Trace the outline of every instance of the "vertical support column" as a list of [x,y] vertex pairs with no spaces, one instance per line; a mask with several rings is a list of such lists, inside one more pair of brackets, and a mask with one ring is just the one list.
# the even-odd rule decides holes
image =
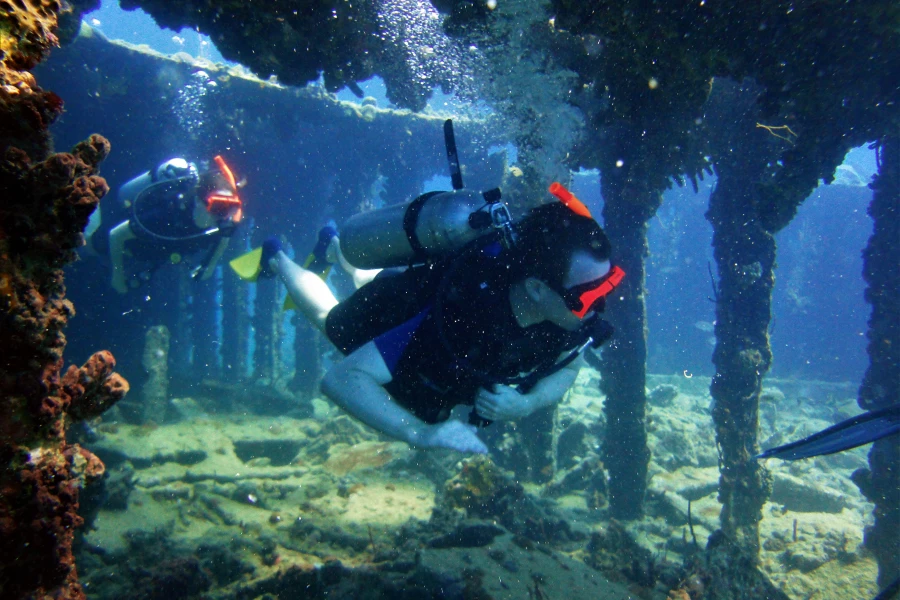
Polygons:
[[720,519],[722,531],[756,565],[759,549],[759,522],[762,517],[762,508],[770,492],[771,480],[769,473],[754,457],[758,452],[758,423],[759,401],[763,378],[771,366],[772,356],[768,335],[774,279],[775,237],[764,228],[756,216],[756,206],[760,206],[758,181],[748,169],[717,164],[718,183],[711,197],[707,217],[714,229],[713,242],[714,254],[719,276],[716,310],[716,345],[713,356],[715,371],[711,387],[714,405],[712,413],[720,459],[719,499],[723,505]]
[[191,278],[186,268],[160,270],[159,274],[166,273],[166,282],[161,285],[172,284],[170,289],[176,293],[166,292],[169,296],[165,304],[171,311],[167,324],[172,334],[172,341],[170,350],[172,369],[171,375],[177,378],[193,381],[192,366],[191,304]]
[[163,324],[148,328],[145,337],[142,364],[147,374],[147,379],[141,387],[141,423],[152,421],[162,425],[166,420],[168,409],[168,366],[170,343],[170,332]]
[[219,376],[219,365],[218,348],[220,342],[217,329],[218,303],[218,295],[220,280],[220,276],[216,274],[206,281],[193,281],[191,286],[193,293],[193,301],[191,305],[191,315],[193,342],[194,371],[196,380]]
[[256,288],[255,308],[253,320],[253,328],[255,335],[255,344],[253,366],[253,379],[261,378],[272,384],[278,374],[276,368],[277,354],[275,350],[276,341],[278,338],[275,325],[275,317],[281,308],[277,306],[278,290],[276,281],[272,279],[259,279]]
[[622,519],[634,519],[642,516],[650,456],[645,425],[646,407],[645,387],[646,381],[647,338],[645,292],[645,260],[649,252],[647,237],[648,221],[657,211],[661,202],[661,193],[656,190],[641,188],[632,182],[623,183],[604,172],[601,179],[601,187],[604,200],[603,214],[605,229],[613,248],[613,263],[621,266],[627,274],[623,283],[607,301],[607,317],[616,329],[615,337],[603,349],[601,389],[606,396],[605,410],[608,426],[602,452],[604,464],[609,473],[610,509],[613,516]]
[[773,215],[779,197],[765,197],[770,164],[781,149],[778,140],[756,128],[758,88],[749,82],[718,82],[707,104],[708,117],[712,133],[710,142],[718,180],[710,199],[706,217],[713,229],[713,249],[719,280],[716,292],[716,344],[713,354],[715,373],[711,384],[712,414],[719,453],[719,501],[723,504],[718,535],[728,543],[710,540],[709,551],[722,569],[720,589],[739,589],[744,577],[758,577],[759,529],[763,506],[771,490],[771,475],[754,457],[758,452],[758,426],[759,398],[763,379],[771,366],[772,354],[768,338],[774,282],[775,238],[763,219]]
[[302,314],[297,313],[291,318],[295,328],[294,348],[295,352],[295,366],[294,375],[290,387],[303,401],[310,400],[317,390],[321,376],[322,364],[321,357],[319,352],[320,344],[318,340],[319,334],[308,322]]
[[[250,294],[251,286],[243,282],[228,268],[223,268],[222,317],[223,324],[221,354],[223,378],[229,382],[239,382],[247,376],[248,366],[250,334]],[[233,243],[240,255],[248,249],[248,228],[241,227],[234,235]]]
[[[864,252],[864,277],[868,285],[864,296],[872,308],[867,336],[870,362],[859,391],[859,406],[868,410],[876,410],[898,402],[900,395],[900,277],[897,270],[897,260],[900,255],[900,136],[895,135],[880,139],[878,173],[871,185],[874,193],[868,212],[874,222],[874,231]],[[879,566],[878,583],[882,589],[900,576],[900,437],[892,436],[875,442],[869,454],[869,468],[856,470],[853,479],[867,499],[874,504],[874,524],[865,530],[865,545],[875,556]]]

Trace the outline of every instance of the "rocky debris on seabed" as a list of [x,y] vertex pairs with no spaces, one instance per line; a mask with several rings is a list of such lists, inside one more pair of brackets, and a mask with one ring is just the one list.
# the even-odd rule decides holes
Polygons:
[[[652,406],[650,442],[655,453],[645,518],[624,524],[609,520],[605,510],[605,472],[597,451],[606,430],[596,372],[585,368],[556,416],[554,454],[556,473],[547,486],[517,480],[487,457],[466,458],[452,452],[422,452],[383,438],[322,403],[314,418],[212,415],[174,424],[134,426],[105,421],[94,425],[98,438],[90,447],[111,464],[106,492],[109,498],[84,538],[79,566],[94,598],[142,597],[175,581],[206,598],[245,598],[326,594],[331,598],[370,597],[551,598],[695,598],[712,585],[709,574],[684,569],[702,555],[710,535],[718,529],[717,468],[706,456],[716,451],[708,418],[708,397],[694,379],[685,388],[675,379],[654,378],[654,388],[669,384],[679,389],[663,406]],[[866,456],[860,451],[836,462],[830,457],[792,464],[768,461],[777,481],[791,482],[766,505],[761,525],[761,567],[773,583],[792,597],[805,597],[818,588],[823,599],[875,594],[875,562],[859,549],[870,509],[848,478],[851,469]],[[801,429],[800,421],[829,418],[834,408],[824,405],[781,416],[776,426]],[[831,502],[836,493],[844,499],[841,505]],[[774,434],[764,422],[761,435]],[[145,591],[127,587],[141,582]]]

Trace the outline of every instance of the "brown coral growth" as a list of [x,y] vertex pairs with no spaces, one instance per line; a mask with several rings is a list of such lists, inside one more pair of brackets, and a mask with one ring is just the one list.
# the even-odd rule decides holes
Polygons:
[[0,595],[4,598],[84,598],[71,553],[74,531],[83,521],[77,514],[79,488],[104,474],[104,464],[88,451],[65,442],[66,421],[98,415],[126,393],[128,383],[112,372],[115,362],[108,352],[97,353],[81,368],[71,367],[63,377],[64,327],[75,310],[65,296],[62,267],[75,258],[74,250],[84,243],[83,230],[91,213],[108,189],[104,180],[96,175],[97,167],[109,152],[109,142],[97,135],[78,145],[71,154],[50,154],[49,124],[62,112],[62,99],[39,88],[27,70],[35,65],[56,42],[55,29],[61,3],[57,0],[0,0],[0,347],[4,348],[0,362],[0,555],[6,557],[0,566]]

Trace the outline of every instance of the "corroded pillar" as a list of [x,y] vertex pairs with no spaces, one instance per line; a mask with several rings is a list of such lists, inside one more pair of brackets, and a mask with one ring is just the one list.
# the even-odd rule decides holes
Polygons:
[[147,375],[147,379],[141,387],[141,423],[154,422],[158,424],[165,423],[168,409],[168,387],[169,383],[168,372],[168,366],[170,342],[170,335],[168,329],[162,324],[148,329],[145,335],[144,351],[142,357],[142,365]]
[[[873,198],[868,211],[874,222],[874,231],[864,252],[864,277],[868,286],[864,297],[873,309],[869,320],[868,349],[870,363],[859,392],[859,406],[867,410],[876,410],[897,403],[900,398],[900,277],[897,266],[900,255],[900,134],[881,139],[878,156],[879,171],[872,184]],[[856,471],[853,478],[867,499],[874,504],[874,524],[865,530],[865,545],[876,557],[879,567],[878,584],[885,587],[900,576],[900,437],[892,436],[876,442],[869,453],[869,468]]]
[[713,226],[713,249],[719,277],[716,308],[716,345],[713,356],[715,371],[710,391],[714,402],[712,413],[720,455],[719,499],[723,505],[720,519],[722,531],[750,556],[757,557],[759,548],[758,529],[762,508],[770,492],[770,475],[754,457],[758,452],[758,423],[759,401],[763,378],[770,368],[772,356],[768,335],[775,264],[775,237],[764,229],[756,215],[759,190],[751,173],[746,168],[723,164],[717,165],[718,181],[711,198],[707,217]]
[[770,492],[771,478],[764,466],[754,458],[758,451],[758,427],[759,397],[763,379],[773,360],[768,338],[776,252],[773,230],[764,223],[774,199],[765,195],[768,189],[762,184],[770,179],[769,166],[782,148],[781,141],[755,126],[758,110],[757,100],[760,90],[750,82],[717,81],[707,104],[713,159],[718,180],[710,198],[707,219],[713,227],[713,248],[718,277],[715,293],[716,309],[716,344],[713,354],[715,372],[710,390],[713,400],[712,414],[719,453],[719,499],[723,506],[720,516],[720,531],[729,542],[708,548],[711,554],[728,552],[719,560],[734,567],[725,570],[724,581],[738,589],[742,578],[756,572],[759,550],[759,524],[762,508]]
[[171,378],[184,382],[191,383],[196,379],[193,370],[193,342],[191,313],[192,293],[192,286],[193,282],[187,269],[183,268],[161,269],[158,273],[162,276],[157,286],[167,290],[170,296],[165,304],[166,310],[164,314],[158,315],[159,321],[165,323],[172,334],[170,348]]
[[0,398],[0,557],[0,594],[5,598],[49,598],[79,600],[85,597],[79,582],[72,549],[75,530],[83,522],[77,511],[81,486],[103,475],[104,465],[92,453],[66,441],[66,424],[99,415],[127,392],[128,383],[112,372],[115,362],[110,352],[96,352],[83,367],[64,370],[65,328],[75,309],[66,296],[62,267],[75,259],[75,249],[85,242],[82,233],[100,198],[109,190],[105,181],[97,175],[98,166],[110,152],[109,141],[96,135],[76,146],[70,154],[50,154],[49,126],[62,111],[62,98],[39,88],[29,72],[54,43],[59,3],[46,5],[22,3],[6,4],[0,14],[0,166]]
[[618,182],[604,172],[601,179],[604,227],[613,248],[612,262],[625,270],[626,278],[607,301],[606,317],[616,329],[614,337],[603,349],[601,389],[606,396],[605,409],[607,421],[607,432],[602,451],[603,461],[609,475],[609,502],[613,516],[623,519],[639,518],[642,514],[650,456],[645,425],[646,409],[645,385],[646,381],[647,337],[645,294],[645,260],[649,253],[647,238],[648,221],[655,214],[661,203],[661,192],[634,184]]
[[75,249],[85,242],[82,233],[100,198],[109,190],[105,181],[97,175],[98,166],[110,152],[109,142],[97,134],[76,146],[71,153],[50,154],[49,126],[62,110],[62,99],[38,87],[29,71],[55,42],[56,19],[61,4],[37,5],[21,2],[5,5],[0,14],[0,166],[0,398],[0,557],[0,594],[5,598],[48,598],[81,600],[85,596],[78,580],[72,547],[75,530],[83,521],[77,512],[80,487],[102,475],[105,467],[92,453],[66,441],[66,424],[99,415],[127,393],[128,383],[112,372],[115,362],[110,352],[96,352],[83,367],[64,370],[65,328],[75,309],[66,296],[62,267],[76,259]]
[[[77,513],[80,487],[102,476],[105,465],[88,451],[66,442],[66,426],[70,422],[96,417],[125,395],[129,384],[112,372],[116,362],[108,351],[95,353],[81,369],[73,366],[64,372],[65,326],[75,310],[65,295],[62,266],[75,259],[74,249],[83,241],[81,234],[98,201],[107,191],[105,180],[95,175],[97,166],[110,150],[106,139],[94,135],[67,154],[55,154],[34,163],[22,149],[8,145],[0,151],[0,349],[0,511],[0,594],[5,598],[37,598],[84,599],[75,568],[72,547],[75,529],[84,522]],[[40,108],[44,92],[24,86],[20,91]],[[34,118],[53,117],[56,113],[49,109]],[[10,116],[0,110],[0,129]]]

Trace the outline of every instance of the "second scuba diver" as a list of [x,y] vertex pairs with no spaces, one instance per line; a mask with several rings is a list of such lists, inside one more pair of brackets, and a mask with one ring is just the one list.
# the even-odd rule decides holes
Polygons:
[[181,158],[170,159],[157,167],[134,178],[122,186],[115,203],[101,203],[101,210],[108,208],[101,217],[104,225],[91,236],[93,249],[108,256],[111,264],[111,286],[121,294],[141,285],[155,269],[166,263],[181,263],[190,253],[202,256],[191,268],[192,277],[203,280],[208,279],[227,248],[231,236],[242,217],[242,206],[235,177],[221,156],[215,156],[215,168],[190,162]]

